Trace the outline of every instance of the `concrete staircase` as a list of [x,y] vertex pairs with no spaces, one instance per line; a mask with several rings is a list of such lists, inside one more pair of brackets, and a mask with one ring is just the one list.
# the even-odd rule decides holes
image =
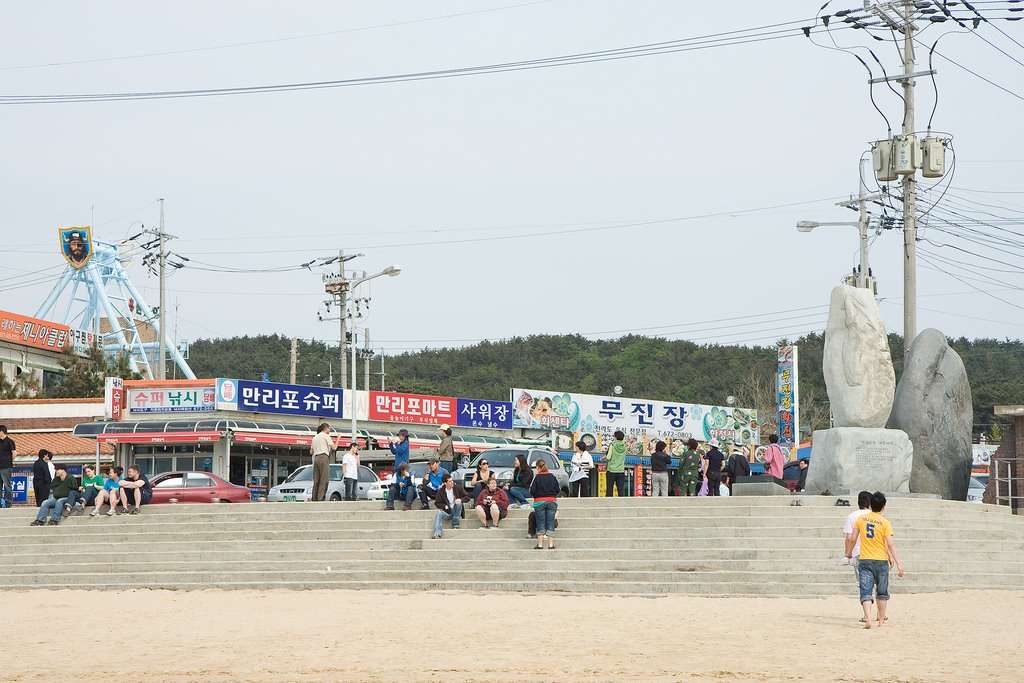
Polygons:
[[[0,510],[0,588],[166,588],[446,590],[642,594],[686,593],[708,595],[855,595],[852,569],[838,564],[842,549],[841,526],[851,507],[834,507],[834,497],[681,498],[571,499],[560,504],[557,550],[532,551],[533,541],[525,537],[527,510],[511,510],[501,529],[482,530],[472,515],[457,532],[446,527],[443,540],[430,539],[434,511],[384,511],[381,502],[147,506],[142,515],[92,518],[77,512],[57,527],[29,527],[36,509]],[[959,589],[1024,589],[1024,518],[1013,516],[1005,508],[923,499],[890,499],[888,512],[907,571],[905,580],[892,579],[894,594]]]

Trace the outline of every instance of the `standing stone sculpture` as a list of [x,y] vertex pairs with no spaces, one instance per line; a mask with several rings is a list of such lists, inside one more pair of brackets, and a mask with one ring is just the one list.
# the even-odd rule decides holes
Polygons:
[[823,372],[836,427],[854,427],[881,428],[885,426],[892,407],[896,383],[886,332],[871,290],[841,285],[832,290],[830,302],[830,311],[825,333]]
[[903,431],[891,429],[839,427],[826,430],[816,430],[813,434],[814,451],[813,462],[808,471],[806,491],[817,492],[825,490],[857,492],[861,490],[880,490],[890,493],[909,493],[913,461],[913,444]]
[[896,392],[889,427],[906,431],[913,444],[913,462],[909,489],[914,493],[938,494],[945,499],[965,501],[973,458],[971,437],[973,419],[972,396],[965,368],[959,355],[948,346],[945,336],[937,329],[925,329],[913,342]]

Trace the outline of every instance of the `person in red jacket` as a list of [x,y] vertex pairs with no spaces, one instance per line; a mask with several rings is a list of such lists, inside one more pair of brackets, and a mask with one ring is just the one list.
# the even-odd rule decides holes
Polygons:
[[492,477],[487,480],[486,487],[480,492],[475,501],[475,506],[476,513],[484,528],[488,528],[488,520],[492,523],[494,528],[498,528],[500,520],[506,517],[509,504],[508,497],[503,489],[498,488],[496,479]]

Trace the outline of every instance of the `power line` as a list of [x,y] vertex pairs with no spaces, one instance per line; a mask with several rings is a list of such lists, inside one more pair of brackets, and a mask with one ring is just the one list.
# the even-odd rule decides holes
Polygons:
[[325,89],[417,81],[558,67],[659,55],[771,41],[801,35],[790,27],[807,21],[801,20],[688,38],[551,57],[465,67],[357,78],[232,87],[154,91],[143,91],[41,95],[0,95],[0,105],[41,104],[191,98]]
[[533,1],[516,4],[402,21],[315,33],[202,47],[99,58],[86,59],[71,61],[9,66],[0,67],[0,71],[34,69],[119,61],[214,51],[326,37],[356,32],[396,27],[500,11],[553,2],[555,0],[531,0]]

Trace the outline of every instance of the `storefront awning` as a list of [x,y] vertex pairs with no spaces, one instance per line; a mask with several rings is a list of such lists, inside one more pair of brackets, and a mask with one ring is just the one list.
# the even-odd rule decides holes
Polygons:
[[121,433],[101,434],[96,437],[100,443],[109,443],[113,444],[124,443],[140,444],[210,442],[222,439],[223,433],[218,431],[193,431],[191,432],[155,432]]

